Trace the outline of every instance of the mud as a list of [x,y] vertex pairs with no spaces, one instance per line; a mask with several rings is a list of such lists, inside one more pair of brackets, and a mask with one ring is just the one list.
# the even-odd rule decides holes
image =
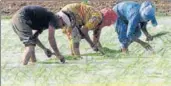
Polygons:
[[[10,16],[14,14],[17,10],[24,6],[29,5],[40,5],[47,8],[52,11],[55,12],[59,11],[59,9],[67,4],[72,3],[79,3],[83,0],[2,0],[1,3],[1,15]],[[155,4],[158,16],[159,15],[171,15],[171,1],[163,0],[150,0]],[[88,0],[92,2],[92,6],[96,7],[97,9],[101,9],[107,7],[113,7],[115,4],[120,2],[124,0]],[[135,1],[141,2],[144,0],[132,0]]]

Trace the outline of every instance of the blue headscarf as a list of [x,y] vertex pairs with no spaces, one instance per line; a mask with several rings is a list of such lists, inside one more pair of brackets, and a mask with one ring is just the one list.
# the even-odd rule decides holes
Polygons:
[[140,16],[141,14],[142,21],[146,22],[151,21],[153,26],[157,26],[158,23],[157,22],[155,16],[155,8],[150,1],[146,1],[142,3],[140,9]]

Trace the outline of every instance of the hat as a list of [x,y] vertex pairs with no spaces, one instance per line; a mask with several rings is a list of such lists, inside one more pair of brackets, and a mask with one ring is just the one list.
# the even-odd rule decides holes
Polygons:
[[56,15],[60,16],[63,20],[67,26],[71,26],[71,22],[70,19],[64,12],[60,11],[56,14]]
[[101,10],[101,12],[103,15],[103,20],[108,20],[112,22],[106,22],[105,25],[110,25],[114,23],[115,23],[115,22],[117,18],[117,14],[110,8],[105,8]]

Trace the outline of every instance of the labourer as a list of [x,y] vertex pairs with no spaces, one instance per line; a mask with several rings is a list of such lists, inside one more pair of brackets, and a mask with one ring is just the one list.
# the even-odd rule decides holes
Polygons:
[[[105,8],[100,11],[91,6],[85,4],[79,3],[72,3],[74,4],[69,4],[63,7],[63,8],[56,14],[60,16],[63,21],[64,22],[68,25],[66,26],[65,26],[63,30],[66,35],[67,35],[69,40],[70,40],[71,54],[77,57],[80,57],[81,59],[79,47],[81,39],[86,39],[86,41],[90,44],[91,48],[95,51],[98,51],[101,47],[100,41],[99,40],[101,31],[103,27],[112,25],[116,20],[116,14],[113,10],[109,8]],[[87,32],[91,30],[93,30],[93,42],[90,38]]]
[[63,26],[59,21],[60,19],[58,18],[61,18],[57,16],[51,12],[47,10],[47,9],[40,6],[36,6],[30,5],[32,6],[25,6],[18,10],[12,18],[12,25],[14,32],[18,35],[20,39],[23,43],[25,46],[25,48],[23,58],[23,62],[22,60],[23,65],[27,65],[30,58],[33,63],[36,62],[35,50],[35,46],[37,45],[43,49],[45,53],[48,57],[51,57],[53,53],[43,45],[40,41],[38,37],[42,32],[48,28],[48,34],[49,32],[48,39],[50,44],[53,50],[55,55],[59,58],[62,63],[66,62],[65,61],[64,57],[60,54],[59,50],[58,50],[54,35],[55,34],[55,30]]
[[153,40],[153,38],[148,32],[146,28],[148,22],[151,21],[151,22],[153,26],[157,26],[157,22],[155,16],[155,8],[150,1],[146,1],[141,4],[136,3],[138,2],[128,1],[124,1],[114,6],[113,10],[116,12],[118,17],[116,23],[116,31],[118,35],[119,42],[121,43],[121,48],[122,52],[126,52],[128,51],[128,47],[132,42],[136,42],[140,44],[147,50],[152,50],[152,48],[148,43],[144,42],[138,38],[141,36],[141,29],[144,34],[145,34],[147,42]]

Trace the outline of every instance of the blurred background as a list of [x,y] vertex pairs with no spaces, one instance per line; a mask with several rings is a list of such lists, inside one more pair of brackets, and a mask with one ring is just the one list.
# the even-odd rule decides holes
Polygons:
[[[101,9],[105,7],[112,7],[116,4],[123,1],[127,1],[125,0],[2,0],[1,3],[2,8],[1,11],[1,15],[4,16],[4,15],[6,16],[10,16],[16,12],[17,10],[23,6],[30,5],[40,5],[47,8],[52,11],[55,12],[57,12],[60,8],[61,7],[65,6],[66,4],[73,3],[77,3],[85,1],[89,1],[90,2],[92,6],[97,7],[99,9]],[[157,13],[157,15],[162,15],[166,16],[171,15],[171,0],[149,0],[151,1],[155,4]],[[135,1],[140,3],[146,0],[128,0],[131,1]]]

